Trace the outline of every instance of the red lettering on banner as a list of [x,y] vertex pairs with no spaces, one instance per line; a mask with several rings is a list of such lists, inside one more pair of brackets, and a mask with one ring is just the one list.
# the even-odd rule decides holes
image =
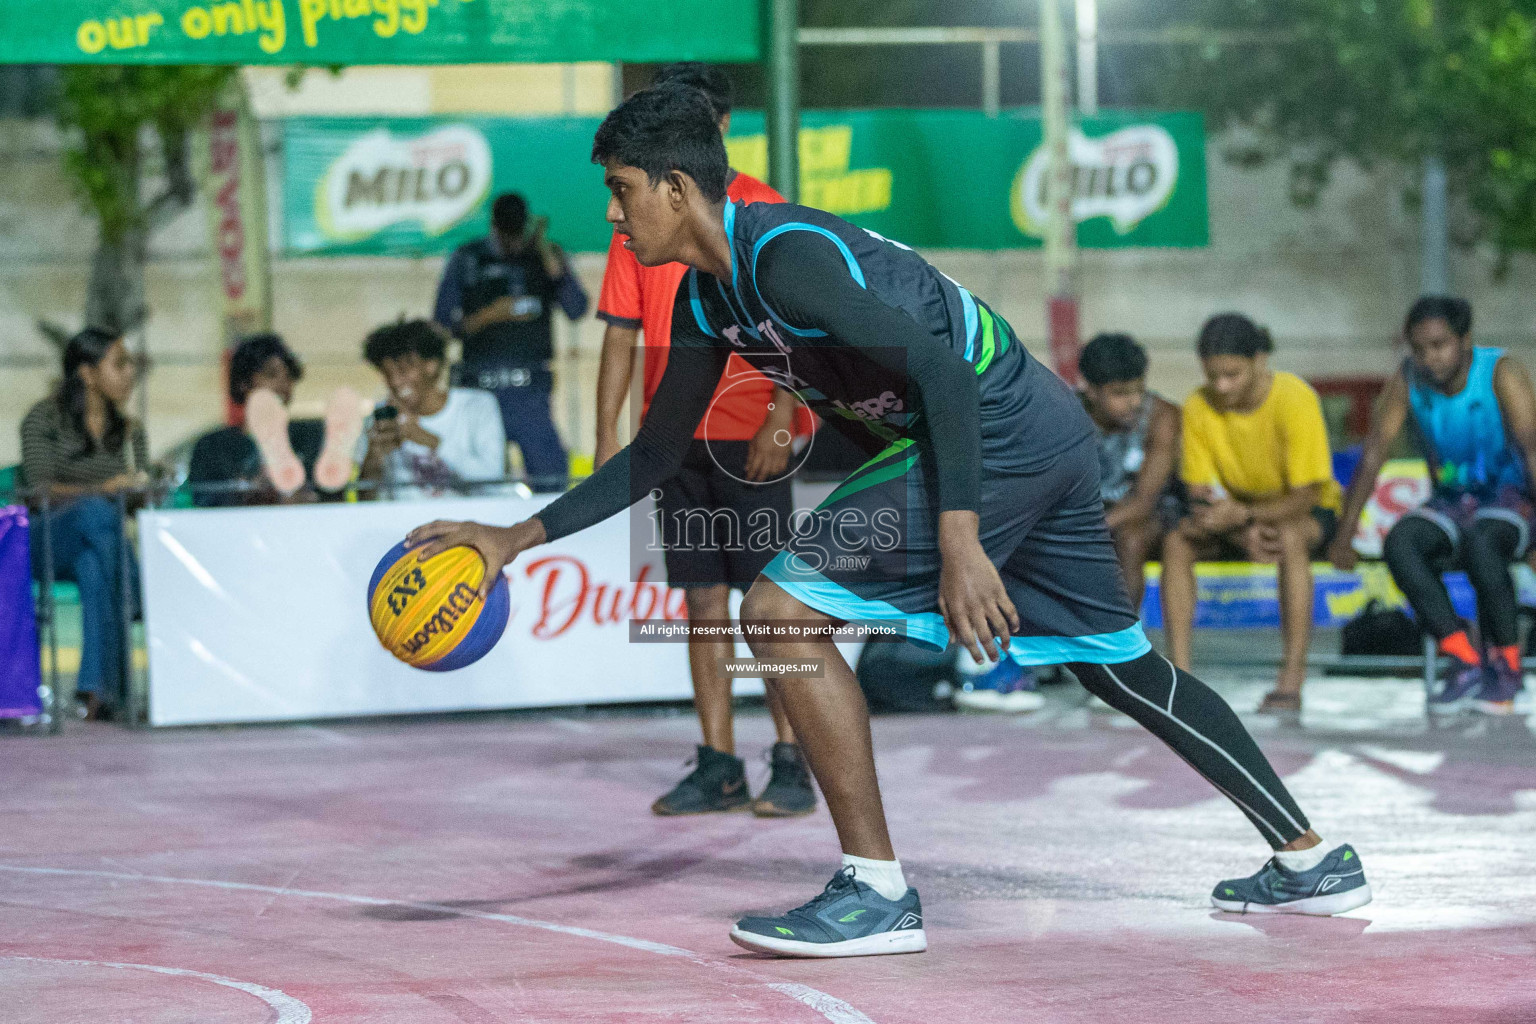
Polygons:
[[217,173],[225,173],[235,165],[238,152],[238,138],[233,133],[237,126],[238,116],[234,110],[220,109],[215,111],[212,118],[210,146],[212,170]]
[[210,130],[210,163],[213,174],[228,176],[216,191],[215,202],[220,214],[217,236],[214,242],[220,256],[222,285],[227,299],[236,303],[244,296],[247,284],[244,273],[244,258],[245,240],[240,198],[238,115],[236,111],[220,109],[213,113]]
[[222,214],[217,242],[220,253],[224,291],[230,300],[239,300],[244,294],[246,286],[243,259],[245,243],[239,196],[240,181],[238,175],[233,175],[221,189],[217,201]]
[[[651,568],[650,564],[644,564],[640,568],[634,589],[631,595],[628,609],[630,618],[644,620],[653,617],[656,613],[659,601],[658,591],[662,588],[646,583]],[[644,611],[640,610],[640,602],[642,597],[646,600]]]
[[1411,477],[1396,477],[1382,480],[1374,492],[1374,497],[1379,507],[1386,513],[1395,517],[1399,517],[1423,502],[1426,488],[1421,480]]
[[583,560],[572,555],[554,555],[529,562],[524,571],[530,581],[543,577],[538,589],[540,601],[538,616],[530,631],[535,640],[550,640],[562,636],[585,617],[595,626],[619,625],[630,619],[651,619],[659,610],[666,619],[686,618],[685,592],[647,581],[651,566],[643,565],[634,583],[593,583],[592,574]]

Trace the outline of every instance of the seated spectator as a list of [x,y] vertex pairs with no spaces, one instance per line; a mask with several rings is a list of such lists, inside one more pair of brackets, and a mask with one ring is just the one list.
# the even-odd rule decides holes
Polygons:
[[496,397],[481,389],[444,387],[447,339],[445,333],[431,321],[403,321],[378,328],[365,339],[364,357],[382,374],[389,391],[389,400],[378,405],[367,421],[361,457],[363,479],[379,481],[395,496],[436,495],[455,490],[472,490],[462,484],[502,479],[506,465],[506,438]]
[[[315,500],[315,492],[308,486],[284,496],[274,485],[267,472],[261,452],[243,415],[248,398],[258,389],[273,392],[285,407],[291,403],[294,387],[304,374],[301,362],[277,334],[261,334],[243,340],[231,355],[229,370],[229,397],[242,412],[242,424],[213,430],[196,441],[191,457],[187,482],[193,486],[193,503],[201,507],[266,504]],[[312,472],[321,450],[324,433],[322,420],[292,420],[287,426],[288,441],[307,475]]]
[[1099,433],[1102,499],[1133,608],[1140,609],[1145,585],[1144,564],[1159,553],[1164,533],[1178,523],[1181,507],[1173,486],[1179,445],[1180,409],[1146,388],[1148,358],[1145,350],[1126,334],[1099,334],[1084,347],[1078,365],[1085,382],[1082,394],[1084,404]]
[[[1354,567],[1353,528],[1371,495],[1388,451],[1410,417],[1429,465],[1434,490],[1428,501],[1399,520],[1385,537],[1384,554],[1395,582],[1407,597],[1417,619],[1451,661],[1439,690],[1429,698],[1431,712],[1454,712],[1469,704],[1487,713],[1510,714],[1523,685],[1517,630],[1517,595],[1508,567],[1527,552],[1533,519],[1532,480],[1536,480],[1536,399],[1526,368],[1502,349],[1471,344],[1472,309],[1463,299],[1424,296],[1411,307],[1404,329],[1411,352],[1387,383],[1343,508],[1341,530],[1328,551],[1331,562],[1343,569]],[[1457,617],[1441,575],[1452,567],[1464,570],[1475,592],[1483,634],[1480,644]]]
[[1283,662],[1275,688],[1258,709],[1266,714],[1299,712],[1313,610],[1312,557],[1333,539],[1341,492],[1333,477],[1326,428],[1317,394],[1295,374],[1271,370],[1267,360],[1273,346],[1268,333],[1241,314],[1227,313],[1211,318],[1200,331],[1198,349],[1207,383],[1189,396],[1183,411],[1182,479],[1189,492],[1191,511],[1164,540],[1161,590],[1168,649],[1174,665],[1188,670],[1196,599],[1195,562],[1206,560],[1245,560],[1278,565]]
[[[128,671],[124,659],[124,623],[134,608],[124,609],[124,535],[117,495],[147,485],[147,445],[142,426],[133,423],[120,411],[134,389],[136,374],[133,360],[119,334],[88,327],[71,338],[63,353],[63,379],[55,393],[32,406],[21,425],[22,465],[26,485],[37,495],[32,504],[38,509],[45,494],[50,505],[46,517],[38,516],[31,534],[34,576],[45,577],[44,555],[50,553],[54,578],[74,582],[79,589],[82,612],[82,650],[75,691],[88,719],[105,719],[124,704]],[[126,553],[129,593],[137,596],[137,568],[131,551]]]

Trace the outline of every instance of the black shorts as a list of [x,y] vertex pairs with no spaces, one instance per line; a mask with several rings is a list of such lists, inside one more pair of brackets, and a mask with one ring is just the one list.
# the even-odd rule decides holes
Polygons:
[[[979,540],[998,571],[1021,622],[1009,644],[1010,656],[1021,665],[1077,663],[1118,664],[1141,656],[1151,649],[1127,595],[1100,497],[1097,441],[1085,425],[1081,440],[1037,468],[1006,470],[983,462]],[[839,620],[873,624],[904,622],[908,638],[943,649],[949,636],[938,607],[940,556],[937,541],[938,507],[931,449],[904,439],[859,468],[819,507],[816,531],[800,530],[763,574],[804,604]]]
[[684,588],[726,584],[744,592],[779,551],[776,541],[793,515],[791,481],[788,477],[772,482],[756,482],[745,479],[748,441],[705,441],[693,439],[681,471],[663,484],[657,506],[662,518],[664,561],[670,586]]

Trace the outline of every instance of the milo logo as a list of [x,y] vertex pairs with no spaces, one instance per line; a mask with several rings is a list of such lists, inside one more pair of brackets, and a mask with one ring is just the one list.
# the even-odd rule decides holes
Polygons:
[[[1079,223],[1098,217],[1107,217],[1118,234],[1126,234],[1167,205],[1175,190],[1179,172],[1179,157],[1176,142],[1168,131],[1155,123],[1124,128],[1102,137],[1089,138],[1073,127],[1069,137],[1069,154],[1072,165],[1073,219]],[[1049,152],[1043,143],[1030,154],[1016,176],[1009,202],[1013,221],[1022,233],[1034,237],[1044,237],[1049,217],[1046,192]]]
[[317,182],[314,199],[316,223],[324,235],[337,240],[354,240],[373,235],[396,223],[416,221],[427,235],[439,235],[468,217],[488,192],[492,174],[492,158],[488,142],[479,130],[467,124],[448,124],[416,137],[397,137],[384,127],[359,136],[331,164]]
[[435,637],[447,634],[473,605],[478,593],[477,589],[466,582],[460,582],[447,596],[434,614],[411,636],[400,645],[405,654],[415,656]]

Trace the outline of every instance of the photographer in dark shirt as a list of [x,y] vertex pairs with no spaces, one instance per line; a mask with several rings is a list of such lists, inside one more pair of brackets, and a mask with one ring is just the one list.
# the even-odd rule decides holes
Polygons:
[[463,341],[457,384],[490,391],[497,396],[507,437],[519,445],[531,487],[538,491],[563,490],[568,478],[567,454],[550,416],[553,305],[557,303],[570,320],[586,314],[589,299],[558,246],[546,238],[547,217],[530,221],[525,198],[508,192],[493,201],[491,234],[459,247],[448,260],[437,296],[433,318]]

